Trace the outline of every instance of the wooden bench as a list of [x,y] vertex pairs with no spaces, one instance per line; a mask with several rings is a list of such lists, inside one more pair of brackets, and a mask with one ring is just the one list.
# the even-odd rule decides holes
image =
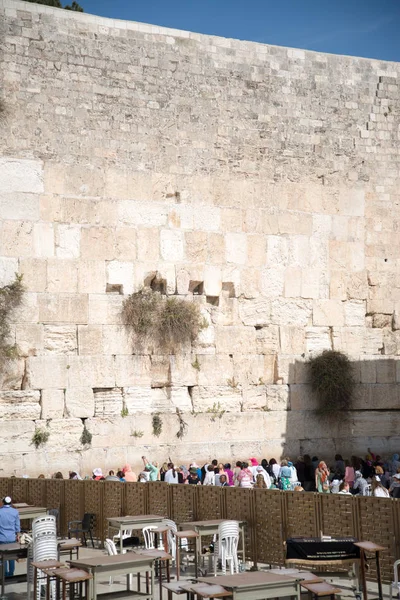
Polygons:
[[336,588],[330,584],[323,581],[318,583],[312,582],[314,583],[306,582],[300,582],[301,587],[306,589],[310,593],[312,597],[317,598],[329,596],[333,599],[335,598],[335,594],[341,594],[343,590]]

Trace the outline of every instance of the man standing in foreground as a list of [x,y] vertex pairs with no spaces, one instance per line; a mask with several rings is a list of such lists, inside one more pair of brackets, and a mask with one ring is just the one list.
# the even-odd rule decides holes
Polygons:
[[[11,506],[12,501],[10,497],[6,496],[2,501],[3,505],[0,509],[0,544],[13,543],[18,541],[20,530],[20,519],[18,511]],[[6,561],[5,569],[6,567],[5,577],[10,577],[14,575],[15,565],[15,560],[10,561]]]

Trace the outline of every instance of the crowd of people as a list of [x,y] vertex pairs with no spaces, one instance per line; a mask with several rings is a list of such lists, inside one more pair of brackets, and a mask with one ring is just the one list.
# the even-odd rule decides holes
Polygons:
[[[274,458],[258,461],[254,456],[245,461],[238,461],[234,464],[219,462],[215,459],[201,466],[194,461],[187,466],[176,466],[170,461],[159,465],[142,456],[143,468],[137,475],[128,464],[116,471],[111,470],[105,475],[100,467],[94,469],[91,476],[86,476],[85,479],[135,482],[162,481],[172,484],[206,485],[227,487],[232,486],[248,488],[279,489],[289,491],[317,491],[321,493],[334,493],[366,496],[371,495],[378,497],[400,497],[400,465],[399,454],[394,454],[389,460],[383,460],[380,456],[373,454],[370,449],[364,459],[356,456],[344,460],[341,454],[337,454],[330,468],[316,456],[311,458],[308,454],[299,457],[293,462],[287,457],[278,463]],[[69,472],[69,479],[83,479],[78,472]],[[60,471],[53,475],[54,478],[64,478]]]

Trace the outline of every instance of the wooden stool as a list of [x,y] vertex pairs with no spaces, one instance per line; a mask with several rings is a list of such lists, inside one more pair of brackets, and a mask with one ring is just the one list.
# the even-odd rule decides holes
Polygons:
[[187,594],[186,595],[187,600],[189,600],[191,595],[192,595],[189,590],[185,590],[181,585],[182,584],[178,581],[174,582],[166,583],[161,584],[163,588],[167,590],[168,596],[168,600],[173,600],[173,594],[179,595],[183,594]]
[[179,582],[180,570],[180,564],[181,542],[184,537],[189,540],[195,540],[194,556],[195,558],[195,578],[199,577],[198,576],[198,559],[197,538],[199,538],[199,533],[193,530],[189,530],[185,531],[181,531],[173,532],[175,536],[176,540],[176,577]]
[[[32,566],[34,569],[34,578],[33,597],[36,599],[38,596],[38,583],[40,579],[46,579],[46,599],[49,599],[49,594],[51,574],[55,569],[64,567],[67,568],[64,564],[56,560],[49,560],[45,561],[32,562]],[[38,575],[38,571],[42,572],[44,576],[43,577]]]
[[79,549],[82,545],[81,541],[76,538],[68,538],[70,539],[62,540],[58,545],[58,549],[59,559],[63,555],[69,554],[70,561],[73,559],[74,552],[77,560],[79,557]]
[[332,585],[324,581],[318,583],[300,582],[301,587],[305,588],[315,599],[321,597],[330,596],[332,600],[334,600],[336,594],[342,593],[341,589],[333,587]]
[[191,587],[191,591],[195,593],[197,597],[197,599],[202,598],[232,598],[232,593],[219,585],[199,583],[200,584],[193,584]]
[[[89,582],[92,578],[91,574],[83,570],[74,568],[64,569],[55,570],[55,574],[56,578],[60,579],[62,583],[62,597],[58,593],[57,598],[64,600],[66,600],[67,596],[66,593],[67,585],[69,585],[69,598],[71,599],[75,598],[75,585],[79,583],[79,600],[90,600],[89,589]],[[85,582],[85,593],[83,596],[83,582]]]

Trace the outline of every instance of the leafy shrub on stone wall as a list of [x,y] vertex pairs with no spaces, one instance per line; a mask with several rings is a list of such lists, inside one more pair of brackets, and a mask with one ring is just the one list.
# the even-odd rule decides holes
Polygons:
[[11,318],[15,310],[21,305],[24,292],[24,287],[22,283],[22,276],[16,275],[15,281],[1,288],[0,289],[0,371],[6,367],[8,361],[16,358],[18,354],[17,346],[10,341],[10,331],[11,333],[10,322]]
[[309,369],[311,387],[318,403],[318,412],[322,414],[342,414],[350,409],[354,395],[356,383],[354,377],[353,368],[349,359],[344,353],[338,351],[326,350],[320,354],[310,359],[308,363]]
[[201,329],[206,326],[198,305],[177,297],[166,297],[148,288],[143,289],[129,296],[125,301],[123,307],[123,319],[125,324],[132,327],[139,341],[151,340],[165,347],[192,342],[197,336]]

